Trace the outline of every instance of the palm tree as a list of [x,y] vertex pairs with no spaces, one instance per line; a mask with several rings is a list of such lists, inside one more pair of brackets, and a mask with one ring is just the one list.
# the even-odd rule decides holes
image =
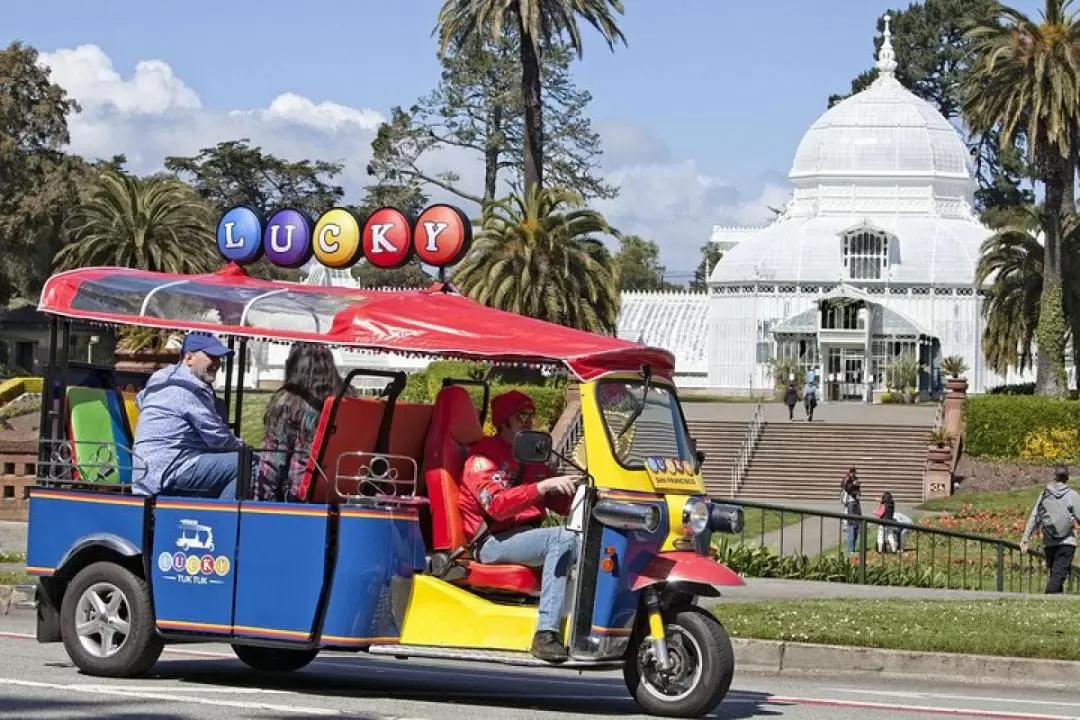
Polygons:
[[201,273],[213,271],[221,262],[215,250],[215,223],[210,206],[189,187],[177,179],[163,176],[140,178],[109,169],[99,176],[88,197],[73,212],[70,228],[72,239],[55,257],[55,267],[60,270],[95,265],[111,265],[174,273]]
[[545,43],[557,37],[567,37],[569,48],[581,57],[584,50],[578,21],[584,20],[598,31],[613,51],[616,40],[627,42],[613,16],[624,12],[622,0],[445,0],[437,18],[436,29],[440,38],[440,57],[452,45],[462,47],[476,35],[487,34],[497,43],[504,38],[504,27],[518,36],[521,65],[521,84],[524,102],[525,135],[524,160],[525,195],[543,182],[543,135],[540,60]]
[[1014,9],[1002,6],[989,18],[973,24],[967,32],[972,41],[972,62],[962,87],[962,110],[967,124],[980,135],[1000,126],[1002,140],[1012,144],[1022,134],[1035,172],[1045,186],[1045,250],[1043,268],[1043,289],[1035,334],[1039,350],[1037,358],[1037,392],[1042,395],[1063,396],[1063,361],[1066,329],[1063,306],[1062,271],[1063,226],[1076,211],[1073,197],[1080,119],[1080,24],[1074,14],[1066,13],[1073,0],[1046,0],[1040,23],[1035,22]]
[[[1012,219],[984,242],[975,280],[980,285],[989,280],[990,284],[982,312],[987,322],[982,341],[984,353],[990,368],[1001,375],[1012,368],[1022,372],[1032,365],[1042,292],[1045,253],[1041,239],[1045,238],[1045,211],[1043,206],[1020,208]],[[1067,219],[1063,228],[1062,268],[1064,293],[1063,300],[1064,315],[1070,328],[1074,363],[1080,370],[1080,224],[1074,214]]]
[[461,292],[485,305],[576,328],[599,333],[613,333],[616,327],[619,300],[614,259],[600,241],[589,236],[596,234],[619,235],[600,214],[585,207],[581,196],[560,188],[535,188],[524,198],[515,194],[487,206],[480,221],[481,226],[469,255],[455,268],[452,280]]

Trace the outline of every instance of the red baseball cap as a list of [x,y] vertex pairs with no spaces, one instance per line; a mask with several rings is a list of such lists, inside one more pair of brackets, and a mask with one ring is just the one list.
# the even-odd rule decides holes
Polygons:
[[532,399],[526,394],[516,390],[511,390],[495,397],[491,402],[491,415],[492,423],[497,427],[502,426],[513,416],[523,411],[535,412],[535,405]]

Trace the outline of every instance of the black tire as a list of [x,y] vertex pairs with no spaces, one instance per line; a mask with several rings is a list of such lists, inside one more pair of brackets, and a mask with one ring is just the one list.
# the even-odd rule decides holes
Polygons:
[[[145,674],[156,662],[164,648],[164,641],[157,635],[146,582],[126,568],[112,562],[103,561],[91,564],[77,573],[68,586],[61,605],[60,622],[61,637],[69,657],[80,670],[89,675],[108,677],[131,677]],[[93,605],[91,594],[103,601],[117,599],[116,614],[107,618],[96,632],[92,631],[85,638],[85,643],[112,651],[108,657],[101,657],[90,650],[79,635],[77,629],[81,623],[99,622],[96,617],[90,617]],[[128,630],[122,641],[116,639],[117,631],[107,632],[116,621],[126,622]],[[107,633],[113,636],[107,640]]]
[[650,714],[667,717],[692,718],[700,717],[712,711],[725,697],[731,685],[735,665],[733,648],[729,637],[721,624],[712,614],[697,607],[684,606],[665,613],[666,634],[669,640],[669,657],[674,652],[671,646],[673,635],[678,636],[681,643],[688,637],[691,641],[687,647],[695,655],[700,648],[700,655],[697,660],[701,667],[700,676],[685,693],[667,695],[649,680],[653,670],[645,665],[646,650],[652,651],[647,622],[639,622],[627,651],[623,672],[627,687],[639,705]]
[[307,650],[297,650],[281,648],[274,648],[237,644],[233,644],[232,648],[239,659],[253,669],[268,672],[289,672],[301,669],[311,663],[319,653],[319,649]]

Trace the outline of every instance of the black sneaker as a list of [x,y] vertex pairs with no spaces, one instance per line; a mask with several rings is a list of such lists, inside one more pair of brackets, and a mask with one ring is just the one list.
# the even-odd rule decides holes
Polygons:
[[531,652],[533,656],[546,662],[557,663],[565,662],[569,657],[566,649],[560,641],[558,636],[555,632],[549,631],[536,632],[532,643]]

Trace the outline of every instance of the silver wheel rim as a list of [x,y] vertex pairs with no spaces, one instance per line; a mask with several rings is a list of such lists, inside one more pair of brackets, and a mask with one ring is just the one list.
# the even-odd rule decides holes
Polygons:
[[668,648],[668,653],[672,663],[672,670],[664,674],[656,663],[651,640],[645,639],[638,654],[638,665],[643,685],[649,694],[661,701],[671,703],[680,701],[689,696],[699,685],[703,676],[702,651],[701,646],[691,633],[679,625],[668,624],[665,632]]
[[113,657],[123,649],[130,633],[130,605],[128,599],[118,587],[108,582],[98,582],[86,589],[77,602],[75,613],[75,632],[83,649],[94,657],[104,659]]

